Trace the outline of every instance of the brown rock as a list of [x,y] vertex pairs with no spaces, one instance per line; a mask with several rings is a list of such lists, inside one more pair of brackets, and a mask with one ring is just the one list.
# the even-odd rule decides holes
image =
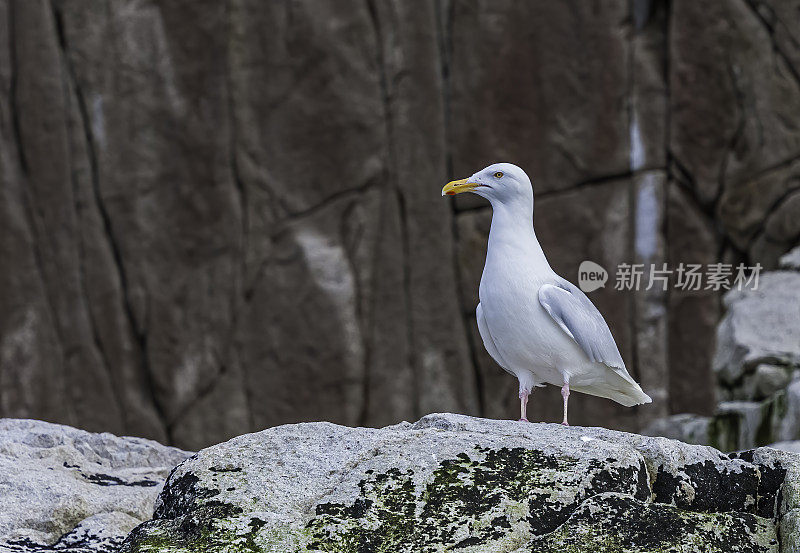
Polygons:
[[[709,204],[720,194],[733,194],[755,176],[778,167],[797,156],[800,145],[800,84],[796,70],[775,45],[772,31],[751,2],[678,1],[674,3],[671,23],[670,66],[670,149],[694,178],[698,196],[704,204]],[[724,217],[724,197],[721,201],[724,222],[732,233],[739,229],[736,219]]]
[[[607,319],[631,371],[658,400],[651,411],[711,408],[703,385],[709,378],[709,338],[718,315],[715,295],[627,294],[613,290],[614,268],[621,262],[744,260],[770,266],[797,241],[800,133],[799,25],[792,5],[784,1],[711,2],[432,2],[266,3],[246,0],[165,3],[0,1],[0,163],[0,416],[38,417],[87,428],[152,437],[194,449],[245,431],[286,422],[326,419],[351,424],[383,425],[441,410],[502,417],[516,415],[516,386],[484,354],[473,319],[491,212],[479,197],[440,198],[440,186],[499,160],[518,163],[532,176],[536,192],[536,230],[555,270],[574,282],[581,260],[594,260],[612,272],[608,286],[589,295]],[[648,412],[618,409],[606,400],[575,401],[575,421],[637,429]],[[535,416],[551,421],[560,397],[539,389],[531,405]],[[641,217],[642,201],[656,208]]]
[[563,189],[585,180],[626,172],[629,166],[627,111],[627,64],[629,44],[626,35],[627,2],[614,0],[601,6],[583,2],[550,2],[504,3],[489,1],[453,3],[451,21],[452,58],[450,66],[451,132],[454,175],[465,176],[495,161],[512,162],[526,168],[538,192]]
[[[701,283],[701,290],[684,289],[677,286],[677,275],[674,275],[673,286],[669,293],[669,400],[671,413],[687,413],[712,414],[714,407],[714,379],[710,371],[716,327],[720,315],[719,308],[720,297],[718,292],[702,289],[706,283]],[[719,248],[719,240],[713,228],[713,223],[681,185],[673,181],[669,183],[667,198],[667,232],[668,254],[670,266],[676,269],[682,264],[700,264],[703,274],[708,264],[716,262]]]

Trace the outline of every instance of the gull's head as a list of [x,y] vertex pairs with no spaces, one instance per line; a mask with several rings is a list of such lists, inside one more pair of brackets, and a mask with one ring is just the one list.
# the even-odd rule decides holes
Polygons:
[[464,179],[452,181],[443,187],[442,195],[453,195],[465,192],[470,192],[486,198],[494,205],[498,204],[509,205],[519,203],[532,204],[533,196],[531,181],[525,172],[518,166],[508,163],[497,163],[489,166]]

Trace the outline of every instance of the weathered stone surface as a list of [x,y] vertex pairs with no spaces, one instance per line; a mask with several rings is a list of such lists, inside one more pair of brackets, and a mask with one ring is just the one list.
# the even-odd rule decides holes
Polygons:
[[785,441],[773,443],[769,447],[780,450],[800,454],[800,440],[796,441]]
[[771,437],[773,441],[787,441],[800,439],[800,378],[795,378],[795,380],[781,392],[775,395],[773,401],[775,406],[772,410],[770,422],[773,430]]
[[781,541],[785,544],[784,549],[784,553],[796,553],[800,552],[800,509],[794,509],[783,517],[779,528]]
[[775,41],[773,30],[761,13],[761,7],[790,3],[748,1],[731,3],[680,1],[674,3],[672,18],[670,110],[671,126],[670,141],[673,154],[693,180],[696,192],[705,205],[712,205],[718,197],[721,220],[739,248],[744,249],[770,210],[770,205],[779,198],[791,181],[790,175],[780,175],[797,156],[800,149],[800,82],[797,78],[797,68]]
[[647,171],[635,175],[632,180],[634,220],[634,263],[642,265],[644,274],[641,285],[634,293],[632,314],[634,335],[632,341],[635,350],[631,361],[633,373],[653,399],[653,409],[642,409],[638,416],[641,424],[669,413],[669,393],[667,321],[667,301],[669,286],[652,279],[656,271],[663,270],[667,265],[667,253],[664,237],[660,231],[667,217],[664,208],[666,201],[666,176],[663,171]]
[[593,428],[487,420],[447,414],[429,415],[415,424],[406,423],[381,429],[349,428],[323,423],[288,425],[240,437],[198,453],[174,470],[159,498],[153,520],[133,530],[122,547],[123,552],[187,551],[200,549],[211,552],[237,547],[253,551],[366,551],[421,552],[451,550],[470,552],[503,551],[623,551],[792,552],[784,538],[794,531],[794,513],[800,499],[800,456],[764,448],[727,456],[711,448]]
[[0,551],[38,552],[43,551],[63,551],[77,553],[99,551],[112,553],[132,528],[151,517],[155,501],[169,470],[188,457],[189,453],[141,438],[117,437],[110,434],[94,434],[68,427],[34,420],[0,419]]
[[772,444],[777,442],[788,443],[800,439],[800,378],[796,378],[764,399],[754,401],[754,397],[732,401],[722,401],[717,405],[715,413],[711,417],[689,414],[675,415],[654,421],[642,431],[645,435],[669,437],[696,444],[707,444],[725,451],[734,451]]
[[744,373],[742,377],[733,384],[724,384],[718,387],[717,391],[720,401],[753,400],[760,401],[770,397],[787,386],[791,381],[798,367],[766,364],[756,365],[755,369]]
[[718,329],[714,365],[718,378],[716,388],[719,401],[711,417],[692,414],[675,415],[655,421],[642,430],[644,434],[670,437],[693,443],[709,444],[725,451],[739,450],[800,439],[800,366],[797,347],[800,334],[800,300],[797,293],[800,277],[796,271],[776,271],[763,273],[755,287],[729,291],[725,297],[727,311]]
[[[669,400],[671,413],[693,413],[709,415],[713,412],[715,400],[714,393],[715,383],[714,374],[708,370],[713,356],[713,349],[708,346],[713,342],[720,313],[718,293],[711,290],[677,288],[677,279],[673,277],[673,287],[668,293],[669,359]],[[719,237],[714,228],[714,221],[699,208],[689,192],[687,183],[671,182],[668,187],[667,200],[667,239],[669,264],[674,271],[682,265],[699,264],[703,266],[716,262],[719,250]]]
[[[449,66],[450,137],[452,144],[454,174],[466,176],[489,163],[502,159],[526,167],[538,192],[566,189],[593,178],[626,173],[629,169],[628,82],[630,44],[626,36],[629,5],[626,1],[612,0],[599,9],[583,2],[561,3],[500,3],[488,0],[467,3],[453,2],[446,20],[451,51]],[[587,59],[587,52],[592,52],[592,60]]]
[[[800,190],[792,189],[771,209],[763,224],[763,232],[750,248],[755,251],[752,257],[761,259],[764,266],[768,268],[777,268],[784,253],[800,241],[800,202]],[[800,180],[795,180],[794,185],[800,185]]]
[[289,421],[325,419],[350,424],[387,424],[442,408],[476,414],[480,409],[466,326],[459,309],[450,206],[437,195],[446,173],[440,37],[434,3],[414,10],[399,2],[379,7],[359,2],[321,8],[315,4],[288,6],[237,0],[229,3],[195,2],[191,6],[107,5],[101,2],[2,2],[10,39],[3,44],[3,121],[3,159],[2,248],[17,269],[4,280],[0,414],[47,417],[88,428],[130,432],[196,448],[256,428]]
[[765,364],[759,364],[749,380],[752,391],[749,397],[758,400],[765,399],[786,388],[792,379],[793,371],[788,367]]
[[733,384],[747,372],[753,370],[760,363],[791,365],[800,365],[800,273],[785,271],[776,271],[761,275],[757,289],[732,290],[725,295],[726,313],[717,331],[717,348],[713,362],[713,368],[723,382]]
[[780,258],[780,268],[787,270],[800,270],[800,246],[792,250]]
[[769,443],[776,440],[770,432],[770,421],[772,410],[772,404],[768,402],[742,401],[719,402],[711,425],[709,442],[724,451],[754,448],[756,443]]
[[712,417],[688,413],[684,413],[654,420],[641,431],[644,436],[659,436],[696,445],[707,445],[711,444]]

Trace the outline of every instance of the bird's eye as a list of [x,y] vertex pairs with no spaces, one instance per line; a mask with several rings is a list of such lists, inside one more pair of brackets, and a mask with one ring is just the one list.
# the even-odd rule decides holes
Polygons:
[[503,177],[505,173],[497,171],[499,172],[495,172],[493,176],[498,179]]

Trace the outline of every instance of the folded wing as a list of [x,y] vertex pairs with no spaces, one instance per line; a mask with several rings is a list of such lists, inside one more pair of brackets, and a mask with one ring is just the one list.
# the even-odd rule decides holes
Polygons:
[[582,291],[567,281],[556,286],[547,284],[541,286],[538,293],[539,302],[556,322],[584,351],[591,361],[603,363],[611,367],[625,370],[625,366],[607,323],[594,305]]
[[599,390],[593,390],[589,392],[616,400],[623,404],[627,403],[613,396],[620,392],[636,403],[647,403],[651,400],[628,373],[613,337],[605,320],[595,306],[581,290],[565,279],[559,279],[555,285],[547,284],[541,286],[538,293],[539,302],[554,320],[581,348],[591,361],[604,364],[631,386],[627,389],[622,389],[617,385],[608,383],[612,386],[601,394]]

